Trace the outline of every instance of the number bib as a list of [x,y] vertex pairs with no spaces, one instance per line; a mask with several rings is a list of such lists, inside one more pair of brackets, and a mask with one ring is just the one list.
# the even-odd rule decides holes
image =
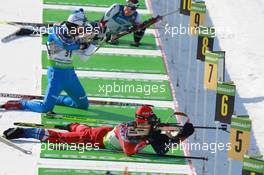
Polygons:
[[117,34],[121,32],[126,31],[132,24],[128,21],[124,19],[123,19],[120,17],[116,17],[114,18],[109,20],[106,25],[107,27],[108,32],[112,34]]
[[116,150],[120,150],[122,149],[119,142],[118,138],[116,136],[114,130],[116,129],[111,130],[113,131],[108,132],[106,136],[105,136],[103,140],[105,148],[107,149]]
[[48,44],[47,43],[47,47],[49,56],[49,65],[52,66],[62,68],[73,68],[72,59],[71,60],[72,51],[69,51],[62,48],[56,45],[55,42],[52,42]]

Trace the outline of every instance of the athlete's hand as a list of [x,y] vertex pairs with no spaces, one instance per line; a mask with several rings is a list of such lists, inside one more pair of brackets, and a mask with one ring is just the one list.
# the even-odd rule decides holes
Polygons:
[[80,45],[80,50],[84,50],[88,48],[88,44],[87,43],[83,43],[81,44]]

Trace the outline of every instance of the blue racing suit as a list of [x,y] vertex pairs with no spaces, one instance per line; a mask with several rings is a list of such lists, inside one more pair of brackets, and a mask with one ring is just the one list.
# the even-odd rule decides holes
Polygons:
[[[75,73],[72,61],[71,54],[76,54],[83,58],[88,58],[89,56],[87,52],[89,48],[82,50],[80,48],[80,43],[73,37],[66,34],[67,28],[65,24],[59,26],[55,26],[49,30],[48,40],[47,45],[49,56],[49,64],[47,74],[48,84],[45,97],[43,101],[35,101],[23,100],[21,101],[22,109],[31,111],[36,112],[48,112],[52,111],[55,105],[63,105],[76,108],[83,109],[88,109],[89,105],[87,97],[85,92],[76,74]],[[69,96],[59,96],[62,91],[65,91]]]

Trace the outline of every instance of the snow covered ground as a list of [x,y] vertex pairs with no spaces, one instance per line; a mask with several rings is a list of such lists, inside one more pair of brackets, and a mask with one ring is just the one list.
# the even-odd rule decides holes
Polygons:
[[[230,0],[212,1],[206,0],[208,11],[207,24],[213,24],[220,32],[216,39],[214,50],[226,50],[226,59],[227,79],[234,81],[237,86],[236,109],[236,114],[249,114],[253,122],[253,130],[250,153],[264,152],[264,141],[263,136],[264,132],[262,112],[264,108],[264,73],[262,70],[264,66],[264,49],[262,44],[264,37],[262,30],[264,26],[264,2],[261,0],[253,0],[249,1],[243,0]],[[24,38],[7,44],[0,43],[1,56],[0,73],[0,92],[16,92],[28,94],[40,94],[40,79],[42,72],[39,58],[41,49],[40,38]],[[178,37],[172,38],[168,35],[164,35],[164,31],[160,31],[162,41],[170,70],[170,76],[174,82],[175,93],[179,106],[179,110],[184,111],[185,106],[184,99],[185,90],[184,88],[188,57],[189,36],[182,36],[183,45],[181,51],[181,57],[177,58]],[[0,162],[5,162],[1,168],[0,175],[27,174],[35,174],[37,164],[39,155],[38,151],[39,145],[28,142],[20,145],[33,151],[34,156],[27,156],[11,150],[0,142]],[[41,22],[42,17],[40,12],[42,7],[42,1],[26,0],[24,1],[16,0],[5,1],[4,5],[0,6],[0,12],[1,20],[14,21],[22,21]],[[19,120],[39,123],[39,114],[15,112],[9,112],[0,114],[0,132],[11,126],[14,121]],[[153,8],[155,14],[162,14],[175,9],[178,5],[178,0],[152,0]],[[192,120],[201,125],[203,124],[203,96],[204,94],[202,82],[200,88],[199,100],[200,102],[198,116],[193,116],[194,112],[194,101],[190,100],[188,107],[188,113],[193,117]],[[209,91],[207,100],[208,104],[207,111],[208,116],[207,125],[214,126],[213,120],[215,95]],[[210,175],[213,174],[214,154],[195,151],[191,151],[191,155],[202,156],[208,156],[209,160],[206,165],[206,174]],[[227,161],[226,152],[220,152],[219,157],[218,175],[223,175],[227,174],[228,166]],[[0,25],[0,38],[16,30],[16,27]],[[170,25],[178,26],[180,21],[179,14],[168,17],[168,21]],[[237,175],[241,174],[241,163],[234,161],[232,175]],[[202,161],[194,161],[193,164],[196,169],[198,175],[202,174]],[[202,142],[202,132],[198,130],[196,140],[193,136],[189,142]],[[194,93],[195,81],[190,81],[190,95],[189,99],[194,99]],[[215,136],[215,132],[208,132],[206,141],[210,142],[214,142]],[[220,142],[229,142],[229,135],[221,132]],[[191,77],[195,77],[196,69],[196,62],[193,58]],[[183,22],[186,26],[188,22],[188,17],[183,17]],[[203,73],[199,74],[201,83]],[[179,77],[179,87],[177,84],[177,77]],[[203,72],[203,67],[199,70]]]
[[[263,125],[264,121],[263,115],[264,103],[264,74],[263,70],[264,64],[264,47],[262,43],[264,39],[263,31],[264,23],[263,19],[264,15],[264,2],[260,0],[253,0],[249,1],[243,0],[238,1],[232,0],[223,0],[216,2],[208,1],[207,3],[211,20],[212,18],[213,25],[220,29],[227,28],[229,32],[227,36],[221,36],[218,38],[220,47],[227,52],[227,71],[232,81],[234,81],[237,86],[238,95],[236,99],[237,100],[236,113],[239,114],[249,114],[253,122],[253,129],[255,140],[262,154],[264,153],[264,129]],[[251,151],[255,151],[256,148],[252,144]]]
[[[260,0],[244,1],[229,0],[213,1],[206,0],[207,8],[206,24],[215,26],[218,33],[215,41],[214,50],[221,50],[226,51],[226,76],[227,81],[234,81],[237,87],[237,92],[235,110],[236,115],[249,115],[253,122],[253,131],[251,137],[251,144],[249,154],[264,153],[264,142],[263,135],[264,133],[262,112],[264,108],[264,91],[263,93],[264,81],[263,70],[264,62],[263,58],[264,54],[262,42],[264,38],[262,31],[264,24],[262,19],[264,14],[263,7],[264,3]],[[185,87],[189,52],[189,35],[181,35],[182,41],[180,57],[178,57],[178,52],[179,36],[173,36],[166,34],[166,30],[159,30],[160,34],[170,70],[170,75],[173,80],[175,90],[175,94],[181,111],[185,111],[185,95],[186,91]],[[192,117],[192,121],[196,124],[203,125],[204,109],[203,70],[203,68],[200,64],[199,89],[199,98],[198,115],[194,116],[195,112],[194,107],[196,75],[196,65],[197,63],[195,59],[197,39],[193,39],[192,55],[191,78],[190,85],[189,100],[187,108],[188,114]],[[153,7],[156,14],[164,14],[174,10],[179,6],[179,2],[174,0],[163,1],[159,0],[154,0]],[[210,126],[214,126],[215,92],[208,92],[206,113],[207,119],[206,125]],[[214,170],[214,158],[215,154],[203,151],[191,151],[192,155],[208,156],[209,160],[206,165],[205,174],[212,175]],[[218,174],[223,175],[228,173],[228,165],[226,151],[219,153],[218,166]],[[170,15],[165,21],[164,24],[168,23],[171,27],[176,27],[180,25],[180,14]],[[241,174],[242,162],[232,161],[232,174],[237,175]],[[207,137],[204,141],[211,143],[215,142],[215,132],[206,132]],[[201,161],[194,161],[194,166],[197,170],[197,174],[203,174]],[[202,132],[198,131],[195,138],[191,137],[190,142],[202,142]],[[219,141],[224,143],[229,142],[229,135],[222,132]],[[183,26],[187,26],[189,22],[189,17],[183,16],[182,21]]]
[[[0,44],[1,55],[0,74],[0,86],[1,92],[20,92],[34,94],[40,94],[40,88],[41,66],[39,57],[41,49],[40,38],[25,38],[6,44]],[[26,156],[22,153],[10,150],[10,148],[0,143],[1,150],[0,151],[0,162],[2,162],[0,174],[2,175],[21,174],[35,174],[37,161],[39,154],[37,149],[40,147],[36,144],[32,144],[30,141],[27,143],[17,143],[24,148],[32,150],[34,156]],[[41,8],[41,1],[21,1],[17,0],[15,1],[9,1],[1,2],[0,11],[1,17],[1,21],[28,21],[41,22],[42,17],[40,12]],[[7,128],[13,126],[14,121],[23,121],[40,123],[40,114],[15,112],[1,113],[0,126],[0,133]],[[17,27],[1,25],[0,30],[0,36],[1,38],[17,30]]]

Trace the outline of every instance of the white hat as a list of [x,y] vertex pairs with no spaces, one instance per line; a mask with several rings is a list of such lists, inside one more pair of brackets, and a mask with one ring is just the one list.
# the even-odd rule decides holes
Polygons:
[[81,7],[81,9],[75,11],[69,16],[67,21],[74,24],[81,26],[83,26],[86,22],[87,20],[84,13],[84,11]]

